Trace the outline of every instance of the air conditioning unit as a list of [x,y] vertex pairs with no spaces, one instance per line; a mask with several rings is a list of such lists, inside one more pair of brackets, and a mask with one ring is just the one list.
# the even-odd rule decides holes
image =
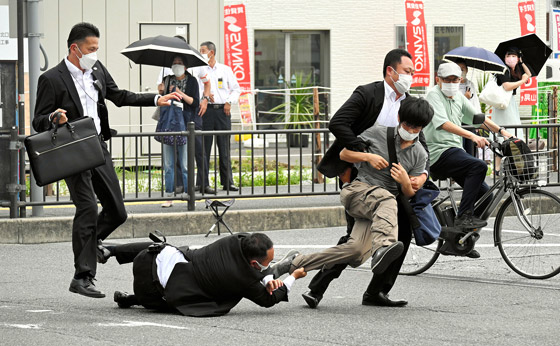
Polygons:
[[546,76],[545,77],[547,82],[560,82],[560,59],[548,59],[545,65]]

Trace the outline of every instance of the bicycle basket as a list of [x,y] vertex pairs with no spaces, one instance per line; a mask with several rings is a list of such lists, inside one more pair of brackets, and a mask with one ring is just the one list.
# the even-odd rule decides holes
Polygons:
[[552,159],[554,150],[550,150],[548,151],[541,151],[533,153],[513,155],[504,157],[502,166],[506,175],[521,183],[530,183],[547,182],[553,165]]

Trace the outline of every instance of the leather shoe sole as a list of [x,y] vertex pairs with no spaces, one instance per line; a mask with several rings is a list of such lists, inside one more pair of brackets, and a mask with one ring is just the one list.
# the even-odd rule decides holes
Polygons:
[[311,291],[308,291],[304,293],[303,292],[302,296],[309,307],[313,309],[317,308],[317,307],[319,303],[322,299],[322,296],[319,296],[315,294]]
[[386,294],[380,292],[372,296],[365,292],[362,302],[362,305],[369,306],[397,307],[402,307],[407,305],[409,303],[405,300],[390,300]]
[[371,270],[374,274],[378,275],[386,271],[387,267],[395,260],[401,255],[404,249],[403,243],[399,241],[395,243],[388,246],[377,249],[372,258]]
[[125,299],[129,296],[128,295],[126,292],[116,291],[114,293],[114,302],[116,302],[119,308],[130,308],[132,305]]
[[69,289],[70,292],[79,294],[87,297],[96,298],[104,298],[105,294],[97,289],[89,280],[90,279],[72,279]]

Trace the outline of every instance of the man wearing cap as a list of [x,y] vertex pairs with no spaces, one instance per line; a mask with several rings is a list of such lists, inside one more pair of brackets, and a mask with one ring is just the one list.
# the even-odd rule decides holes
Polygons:
[[[456,226],[474,229],[484,227],[487,223],[474,215],[474,204],[489,188],[485,181],[487,166],[485,162],[466,153],[462,145],[462,138],[471,139],[480,149],[489,144],[486,139],[466,130],[461,127],[461,122],[471,125],[476,109],[459,90],[461,78],[461,69],[456,63],[450,62],[439,65],[436,81],[437,85],[430,90],[426,97],[434,110],[434,115],[431,123],[423,129],[429,149],[430,170],[432,177],[439,179],[452,178],[464,189],[455,224]],[[506,138],[512,135],[487,118],[484,122],[485,126],[494,132],[500,133]],[[466,256],[474,258],[480,257],[478,251],[474,250]]]

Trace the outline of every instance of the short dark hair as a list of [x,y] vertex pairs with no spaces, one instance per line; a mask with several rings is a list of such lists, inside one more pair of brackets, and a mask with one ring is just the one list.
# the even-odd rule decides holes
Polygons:
[[428,125],[431,121],[434,114],[434,110],[427,100],[423,98],[418,98],[413,96],[409,96],[402,100],[399,109],[399,118],[400,122],[405,122],[410,125],[417,127],[424,127]]
[[210,41],[206,41],[202,43],[201,42],[200,46],[205,46],[209,49],[207,50],[213,51],[216,56],[216,47],[214,43]]
[[273,247],[272,240],[266,235],[262,233],[253,233],[241,239],[241,249],[243,254],[248,261],[255,260],[261,262],[267,258],[267,251]]
[[396,71],[397,64],[402,62],[401,61],[402,57],[405,56],[411,59],[413,59],[412,58],[411,54],[407,51],[403,49],[394,49],[388,52],[384,59],[383,74],[384,78],[386,75],[387,67],[390,66],[394,68]]
[[85,22],[81,22],[73,26],[69,34],[67,41],[67,49],[74,43],[78,43],[84,41],[88,37],[95,37],[99,38],[100,34],[99,29],[94,25],[90,23]]
[[174,56],[173,59],[174,61],[176,58],[180,58],[182,62],[185,67],[188,67],[186,63],[186,59],[185,58],[183,55],[178,54]]

